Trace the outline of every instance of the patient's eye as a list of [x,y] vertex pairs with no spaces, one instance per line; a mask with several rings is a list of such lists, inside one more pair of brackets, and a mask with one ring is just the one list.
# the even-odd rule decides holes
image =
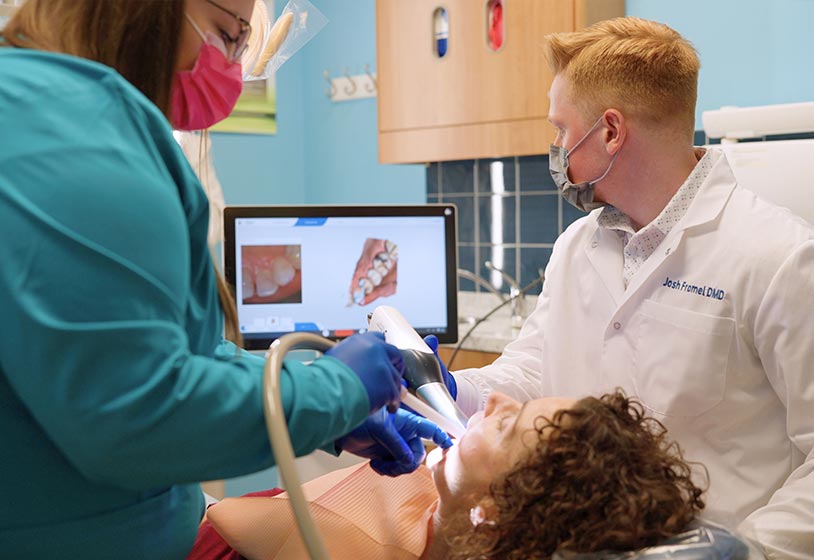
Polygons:
[[505,427],[508,425],[507,420],[513,417],[513,414],[503,414],[505,415],[501,415],[498,421],[498,430],[499,432],[503,432]]

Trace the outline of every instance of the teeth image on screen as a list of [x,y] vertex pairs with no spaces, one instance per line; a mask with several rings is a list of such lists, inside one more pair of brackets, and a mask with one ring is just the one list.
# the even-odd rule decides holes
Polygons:
[[380,298],[391,296],[397,292],[397,272],[398,246],[390,240],[374,238],[367,238],[363,245],[361,255],[356,264],[349,287],[350,299],[348,305],[354,305],[364,306]]
[[301,245],[248,245],[242,247],[242,304],[257,304],[285,302],[290,303],[301,302],[302,298],[301,265]]
[[[447,264],[449,253],[454,250],[454,238],[446,244],[444,216],[386,215],[307,217],[287,216],[241,218],[234,228],[234,278],[241,330],[248,340],[264,341],[254,346],[266,348],[272,339],[293,331],[309,331],[331,336],[343,337],[367,329],[367,316],[378,305],[390,305],[396,308],[417,328],[431,329],[446,328],[448,323],[448,273],[455,268]],[[268,213],[278,213],[278,208],[268,207]],[[305,207],[304,211],[313,212],[313,207]]]

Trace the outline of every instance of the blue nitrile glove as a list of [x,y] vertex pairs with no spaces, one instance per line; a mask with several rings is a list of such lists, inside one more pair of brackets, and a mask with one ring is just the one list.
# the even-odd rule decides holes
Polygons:
[[424,341],[434,353],[440,365],[441,370],[444,382],[451,396],[456,400],[457,394],[457,384],[452,374],[448,370],[446,366],[440,358],[437,351],[439,344],[437,337],[431,334],[425,337]]
[[394,414],[382,408],[372,414],[358,427],[348,434],[335,441],[338,448],[362,457],[371,459],[370,465],[377,473],[393,477],[415,471],[424,459],[425,451],[422,439],[430,439],[441,448],[452,447],[452,441],[444,431],[432,422],[422,417],[399,408]]
[[402,355],[398,348],[384,341],[384,334],[379,332],[369,332],[351,336],[325,352],[325,354],[341,361],[354,371],[360,379],[367,393],[370,403],[371,412],[387,405],[394,409],[399,404],[402,378],[404,371],[404,365]]

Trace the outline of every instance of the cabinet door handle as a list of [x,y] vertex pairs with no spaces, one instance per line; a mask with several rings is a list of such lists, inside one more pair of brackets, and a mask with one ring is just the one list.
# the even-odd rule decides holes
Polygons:
[[434,52],[438,58],[444,58],[448,52],[449,46],[449,18],[447,8],[439,7],[434,10],[433,15],[434,43],[433,48]]
[[486,23],[487,43],[491,50],[497,52],[502,48],[505,36],[504,9],[503,0],[487,0],[486,5]]

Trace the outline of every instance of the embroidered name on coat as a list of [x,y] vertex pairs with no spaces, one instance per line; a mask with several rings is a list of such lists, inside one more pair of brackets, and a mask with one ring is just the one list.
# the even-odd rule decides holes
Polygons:
[[723,300],[725,296],[725,291],[716,287],[704,285],[695,285],[682,280],[672,279],[670,277],[666,277],[662,286],[702,297],[705,297],[717,300]]

